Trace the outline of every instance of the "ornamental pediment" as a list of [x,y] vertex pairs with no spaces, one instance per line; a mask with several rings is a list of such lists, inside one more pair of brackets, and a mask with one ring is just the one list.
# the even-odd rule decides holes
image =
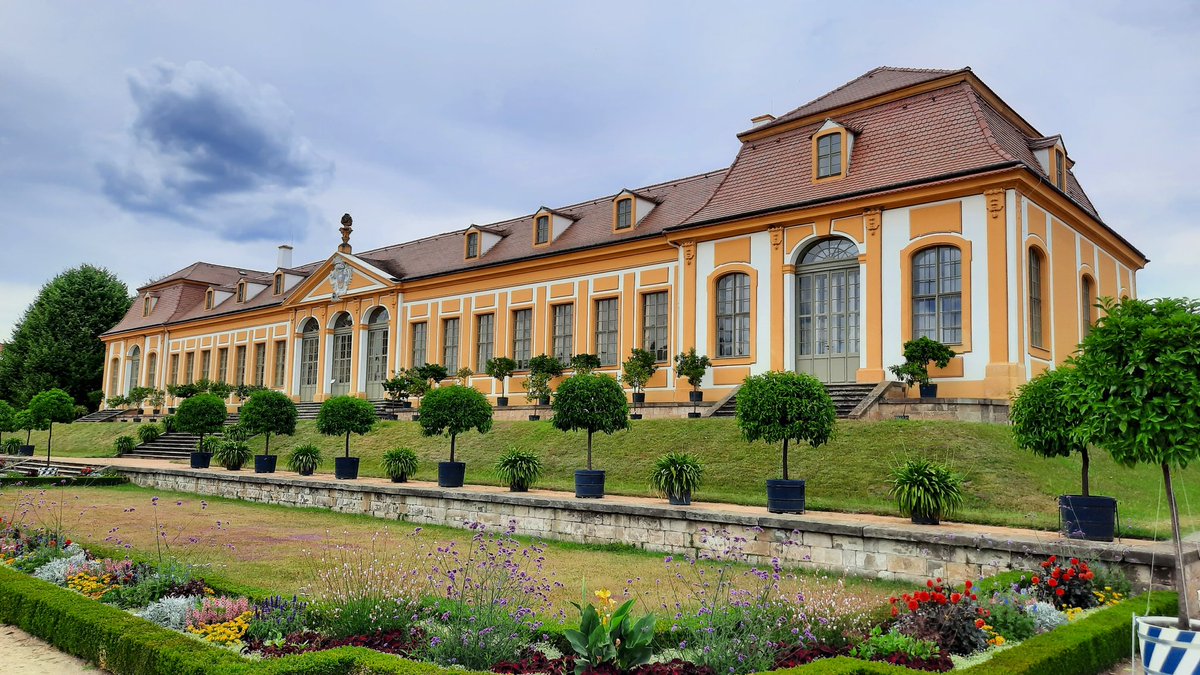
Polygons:
[[336,302],[344,298],[366,293],[374,292],[392,287],[394,282],[388,273],[350,254],[338,252],[307,277],[284,305],[301,304],[315,302]]

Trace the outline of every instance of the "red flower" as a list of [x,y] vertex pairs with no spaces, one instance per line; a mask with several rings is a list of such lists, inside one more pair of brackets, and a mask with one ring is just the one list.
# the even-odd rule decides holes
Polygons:
[[69,539],[68,538],[65,542],[65,546],[70,546],[72,543],[73,542]]
[[1062,573],[1062,572],[1061,568],[1055,568],[1052,572],[1051,576],[1056,579],[1060,577]]
[[936,578],[936,582],[939,584],[943,583],[942,582],[942,579],[940,578]]
[[1035,586],[1039,584],[1040,580],[1038,576],[1033,576],[1031,579],[1031,584]]
[[972,601],[976,601],[978,599],[976,594],[972,593],[970,596],[970,597]]
[[1049,561],[1043,561],[1041,564],[1042,567],[1047,569],[1051,566],[1051,562]]
[[927,583],[927,587],[932,588],[934,584],[933,580],[928,580]]
[[962,597],[960,593],[956,593],[952,593],[950,597],[950,601],[954,604],[960,603]]
[[891,612],[891,616],[893,617],[897,617],[899,613],[899,609],[897,607],[893,606],[892,605]]
[[933,597],[936,602],[941,605],[946,605],[947,599],[945,595],[941,593],[935,593]]
[[1047,581],[1047,583],[1049,587],[1053,588],[1058,586],[1058,580],[1053,578]]
[[1055,563],[1057,559],[1057,555],[1052,555],[1048,560],[1051,564]]
[[908,608],[912,611],[917,611],[920,605],[914,600],[910,600],[908,604]]
[[1094,573],[1090,571],[1087,571],[1083,576],[1084,580],[1091,581],[1094,577]]
[[967,580],[965,583],[965,587],[966,591],[971,589],[973,585],[971,581]]
[[975,621],[975,624],[977,628],[981,629],[985,625],[985,621],[981,618]]
[[899,599],[894,596],[889,599],[890,604],[895,605]]
[[1071,558],[1069,563],[1073,566],[1077,566],[1081,563],[1080,562],[1077,558]]
[[1064,595],[1065,594],[1065,590],[1061,588],[1060,588],[1056,590],[1056,595],[1060,597]]

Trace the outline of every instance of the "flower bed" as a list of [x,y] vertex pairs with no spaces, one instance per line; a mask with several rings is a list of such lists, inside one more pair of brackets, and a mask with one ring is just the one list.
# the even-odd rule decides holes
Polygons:
[[[91,625],[77,614],[95,618],[99,609],[145,620],[115,622],[142,633],[153,624],[174,637],[163,645],[193,645],[222,655],[213,662],[235,669],[250,655],[266,668],[287,672],[297,663],[330,663],[359,659],[360,647],[421,662],[432,672],[442,666],[503,673],[638,673],[642,675],[740,675],[788,668],[804,673],[949,671],[1095,673],[1061,656],[1076,653],[1098,665],[1095,633],[1078,627],[1098,625],[1108,640],[1120,620],[1101,607],[1118,603],[1126,591],[1108,569],[1089,567],[1085,561],[1049,559],[1037,573],[986,586],[935,579],[879,608],[857,607],[836,592],[809,597],[787,590],[788,573],[776,564],[766,569],[737,566],[743,538],[724,531],[710,534],[727,544],[723,555],[711,560],[667,559],[658,597],[675,598],[643,609],[634,579],[624,591],[597,590],[579,603],[580,614],[570,617],[553,611],[547,595],[562,584],[541,573],[544,550],[477,525],[470,546],[440,545],[429,549],[422,567],[373,542],[329,542],[309,555],[313,580],[304,597],[253,599],[216,593],[189,566],[102,559],[46,530],[0,524],[0,564],[62,588],[14,581],[12,572],[0,576],[0,607],[0,620],[54,634],[58,625]],[[56,645],[90,659],[102,657],[114,672],[190,672],[185,667],[157,671],[158,665],[115,666],[108,651],[97,652],[66,636]],[[1046,670],[1028,657],[1061,638],[1077,648],[1041,654],[1058,669]],[[98,600],[65,602],[63,596]]]

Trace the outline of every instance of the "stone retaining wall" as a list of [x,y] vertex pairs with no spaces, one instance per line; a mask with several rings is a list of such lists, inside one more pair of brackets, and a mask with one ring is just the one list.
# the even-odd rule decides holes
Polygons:
[[[119,468],[135,483],[144,487],[225,497],[261,503],[326,509],[424,525],[462,527],[466,521],[495,526],[515,525],[517,534],[588,544],[624,544],[651,551],[689,555],[725,549],[728,536],[746,537],[745,550],[758,563],[776,557],[793,567],[811,567],[871,577],[923,583],[927,578],[974,579],[1013,568],[1029,569],[1050,554],[1065,554],[1119,563],[1140,589],[1153,580],[1156,589],[1172,585],[1173,549],[1166,543],[1132,542],[1128,545],[1072,541],[1066,544],[1056,534],[1008,530],[1006,538],[900,525],[861,524],[842,514],[811,512],[798,516],[742,513],[717,510],[720,505],[691,508],[621,503],[615,500],[576,500],[560,493],[527,494],[443,489],[432,487],[184,469]],[[1185,552],[1189,581],[1200,580],[1200,551]]]

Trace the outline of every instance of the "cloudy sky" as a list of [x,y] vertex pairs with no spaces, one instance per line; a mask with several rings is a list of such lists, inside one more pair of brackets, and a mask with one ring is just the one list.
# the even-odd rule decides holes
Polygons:
[[759,113],[781,114],[878,65],[954,68],[968,65],[1044,134],[1063,133],[1078,175],[1103,217],[1153,260],[1139,278],[1140,295],[1200,295],[1200,168],[1199,5],[1182,2],[829,3],[597,2],[206,2],[202,3],[32,2],[0,0],[0,228],[0,340],[5,338],[42,283],[64,268],[87,262],[108,267],[132,288],[199,260],[271,270],[279,243],[295,244],[297,263],[326,258],[338,242],[338,218],[352,212],[358,250],[606,195],[618,190],[727,166],[737,150],[736,135]]

